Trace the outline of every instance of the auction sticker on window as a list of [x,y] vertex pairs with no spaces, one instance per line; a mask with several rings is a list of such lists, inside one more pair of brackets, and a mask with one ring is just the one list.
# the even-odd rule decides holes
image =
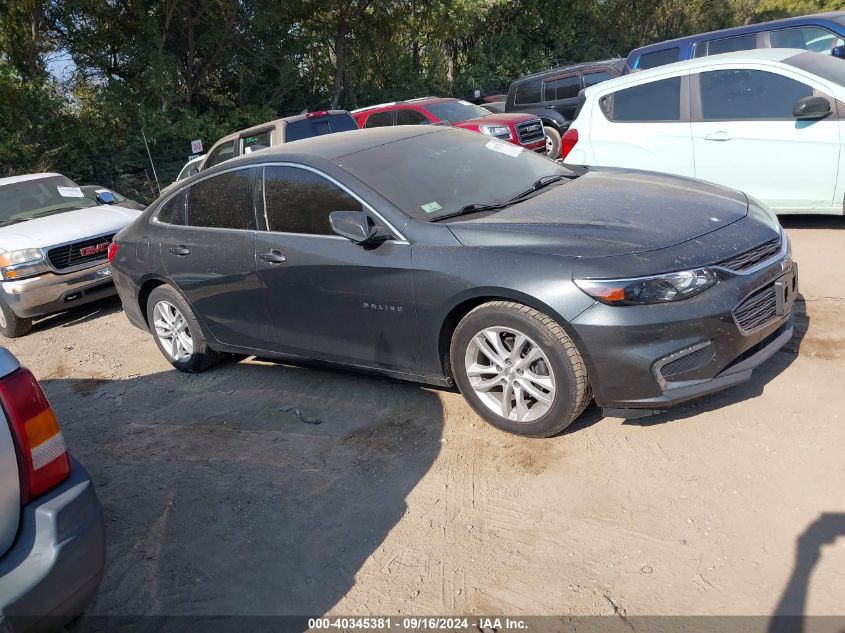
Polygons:
[[512,157],[516,157],[523,151],[522,147],[516,145],[495,140],[490,140],[484,145],[489,149]]
[[63,197],[78,198],[84,197],[83,193],[79,187],[67,187],[57,186],[58,193]]
[[442,209],[442,207],[439,203],[435,202],[430,202],[425,204],[421,205],[422,210],[427,213],[433,213]]

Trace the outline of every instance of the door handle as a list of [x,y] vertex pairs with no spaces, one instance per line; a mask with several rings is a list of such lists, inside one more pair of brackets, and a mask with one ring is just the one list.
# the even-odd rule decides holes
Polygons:
[[286,257],[280,252],[275,250],[270,251],[270,252],[260,255],[260,259],[266,262],[274,264],[284,263],[286,261]]
[[708,134],[707,134],[702,137],[706,140],[715,141],[728,141],[732,139],[732,138],[727,132],[723,131],[720,131]]
[[178,245],[180,246],[170,247],[169,251],[170,253],[180,257],[183,257],[190,254],[190,250],[183,245]]

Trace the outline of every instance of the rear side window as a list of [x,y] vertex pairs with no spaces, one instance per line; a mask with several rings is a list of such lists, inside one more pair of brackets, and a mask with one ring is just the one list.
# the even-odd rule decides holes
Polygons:
[[680,50],[676,47],[666,49],[652,52],[641,55],[639,62],[635,68],[646,69],[657,67],[679,61]]
[[249,153],[268,148],[272,146],[272,137],[273,129],[242,137],[242,141],[243,153]]
[[613,74],[606,72],[603,71],[599,72],[592,72],[584,74],[583,78],[584,82],[584,87],[586,88],[597,84],[606,81],[615,77]]
[[789,28],[770,32],[771,48],[797,48],[825,54],[829,54],[834,47],[845,44],[845,39],[823,28],[814,26],[806,26]]
[[529,81],[519,85],[517,88],[515,96],[515,103],[520,104],[528,104],[539,103],[541,100],[541,83],[539,79],[533,81]]
[[330,115],[308,118],[288,123],[285,128],[285,141],[288,142],[328,134],[359,129],[351,115],[345,114]]
[[581,88],[581,84],[579,75],[574,75],[544,82],[545,101],[566,99],[576,97]]
[[188,190],[187,211],[188,226],[196,227],[251,230],[256,228],[255,217],[252,203],[250,169],[241,169],[211,177],[190,186]]
[[396,125],[410,125],[429,124],[430,122],[428,118],[418,111],[411,109],[401,109],[396,111]]
[[703,120],[772,119],[794,119],[792,113],[795,102],[799,99],[813,94],[813,89],[805,84],[780,75],[764,71],[738,69],[706,72],[700,74],[701,109]]
[[368,118],[364,126],[366,128],[373,128],[393,125],[394,119],[394,111],[385,111],[371,114]]
[[707,49],[707,55],[714,55],[724,53],[747,50],[751,50],[757,48],[757,32],[745,35],[709,41],[706,43]]
[[156,215],[156,221],[174,225],[185,225],[186,221],[185,204],[185,193],[183,191],[173,197],[169,200],[161,207]]
[[602,100],[602,106],[606,114],[612,121],[625,122],[672,121],[680,121],[680,99],[681,77],[673,77],[617,91]]
[[342,189],[324,177],[311,171],[299,168],[286,166],[269,166],[264,168],[264,199],[265,214],[268,230],[278,232],[318,235],[333,235],[329,220],[329,214],[336,210],[347,210],[358,211],[362,210],[362,204]]

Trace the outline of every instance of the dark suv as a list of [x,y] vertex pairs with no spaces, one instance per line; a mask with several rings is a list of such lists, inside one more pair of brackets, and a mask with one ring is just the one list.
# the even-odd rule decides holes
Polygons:
[[513,82],[509,89],[505,106],[505,112],[523,112],[539,116],[544,126],[549,158],[556,158],[560,156],[562,135],[574,119],[579,103],[578,95],[582,89],[621,75],[625,67],[625,59],[613,59],[557,68],[521,78]]

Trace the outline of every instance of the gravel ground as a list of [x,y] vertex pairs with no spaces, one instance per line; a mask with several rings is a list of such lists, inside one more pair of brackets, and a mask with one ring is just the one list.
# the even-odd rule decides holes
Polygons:
[[845,435],[843,409],[845,274],[845,222],[842,218],[785,219],[800,269],[799,334],[746,384],[663,415],[629,422],[603,417],[594,406],[566,433],[548,440],[522,440],[484,425],[457,394],[369,376],[251,361],[228,364],[196,377],[172,371],[147,334],[131,327],[114,299],[43,320],[30,336],[6,344],[41,380],[63,425],[70,448],[92,473],[108,521],[108,568],[91,614],[134,616],[149,614],[573,614],[845,614]]

